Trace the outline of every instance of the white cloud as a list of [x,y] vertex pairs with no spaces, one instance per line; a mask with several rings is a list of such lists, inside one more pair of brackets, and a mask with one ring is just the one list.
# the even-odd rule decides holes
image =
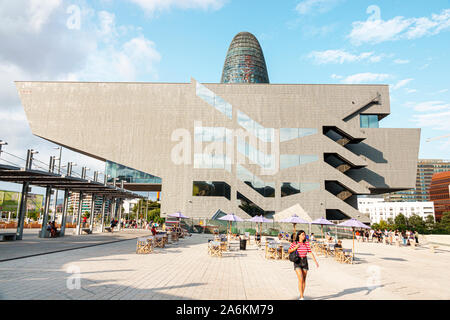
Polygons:
[[360,74],[355,74],[347,77],[341,81],[342,83],[351,84],[369,83],[383,81],[390,78],[392,76],[388,74],[364,73],[358,73]]
[[48,20],[53,11],[61,5],[62,1],[60,0],[48,0],[44,1],[38,0],[30,0],[28,8],[29,18],[29,23],[32,28],[34,32],[39,32],[44,24],[47,23]]
[[449,129],[450,117],[450,110],[438,113],[423,114],[417,115],[413,115],[413,117],[412,121],[419,127],[428,127],[432,128],[436,130],[443,130],[448,131]]
[[450,9],[445,9],[439,14],[433,14],[430,20],[428,17],[410,18],[406,18],[399,16],[393,18],[393,19],[385,21],[381,19],[369,19],[366,21],[357,21],[352,23],[353,28],[351,32],[348,36],[353,44],[358,45],[365,43],[370,43],[374,44],[389,41],[393,41],[401,39],[416,39],[425,36],[435,35],[441,32],[441,31],[450,30]]
[[450,90],[448,89],[444,89],[437,92],[440,93],[444,93]]
[[343,2],[340,0],[303,0],[296,6],[296,10],[299,14],[303,15],[310,14],[314,12],[324,13],[331,10],[334,7],[340,2]]
[[412,93],[416,93],[417,91],[418,90],[414,89],[405,88],[406,92],[406,93],[411,94]]
[[[422,112],[436,111],[445,110],[449,110],[450,112],[450,103],[446,103],[442,101],[425,101],[427,102],[415,103],[411,102],[407,102],[405,105],[408,107],[412,107],[415,111]],[[450,124],[449,127],[450,129]]]
[[394,60],[394,63],[399,64],[406,64],[410,63],[410,60],[402,59],[398,59]]
[[[54,144],[32,135],[14,83],[15,80],[51,80],[60,81],[64,80],[83,81],[87,80],[106,81],[130,81],[157,78],[157,65],[162,56],[156,49],[156,44],[143,36],[141,30],[132,26],[116,25],[114,14],[104,11],[96,12],[88,7],[81,7],[81,28],[76,30],[67,28],[68,15],[62,1],[44,1],[17,0],[2,2],[0,9],[0,38],[2,43],[0,51],[0,139],[6,140],[10,144],[4,149],[24,157],[27,149],[32,148],[39,150],[38,158],[47,163],[50,155],[55,155]],[[104,170],[103,162],[75,153],[65,149],[63,153],[63,163],[73,160],[82,166],[86,165],[97,170]]]
[[396,90],[402,87],[403,87],[410,82],[414,80],[415,79],[410,78],[408,79],[406,79],[398,81],[396,84],[391,87],[392,90]]
[[342,79],[343,77],[339,75],[333,74],[331,76],[332,79]]
[[342,64],[348,62],[357,62],[366,60],[372,62],[378,62],[382,60],[382,56],[376,55],[372,52],[364,52],[358,55],[353,54],[342,50],[327,50],[325,51],[315,51],[311,52],[308,56],[309,58],[314,59],[315,63],[319,64],[336,63]]
[[165,11],[169,10],[173,8],[186,10],[187,9],[213,10],[213,11],[221,9],[225,4],[228,0],[128,0],[134,3],[141,7],[146,13],[151,14],[160,11]]

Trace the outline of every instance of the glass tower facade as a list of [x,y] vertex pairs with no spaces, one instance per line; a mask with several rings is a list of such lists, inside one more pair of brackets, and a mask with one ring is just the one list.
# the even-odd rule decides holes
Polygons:
[[136,170],[114,162],[110,161],[106,161],[105,174],[111,176],[108,178],[108,182],[112,182],[114,178],[117,178],[117,181],[122,181],[130,183],[151,184],[162,184],[162,179],[156,176],[140,171]]
[[269,83],[268,73],[263,53],[259,43],[255,36],[253,34],[246,32],[239,32],[233,39],[228,50],[225,61],[222,74],[221,83]]

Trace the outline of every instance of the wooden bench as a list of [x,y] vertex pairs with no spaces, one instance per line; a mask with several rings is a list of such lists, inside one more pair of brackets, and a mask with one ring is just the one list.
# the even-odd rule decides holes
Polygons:
[[4,234],[0,234],[1,241],[12,241],[16,240],[16,233],[2,233]]
[[92,232],[93,231],[89,228],[82,228],[82,232],[86,233],[87,234],[91,234]]

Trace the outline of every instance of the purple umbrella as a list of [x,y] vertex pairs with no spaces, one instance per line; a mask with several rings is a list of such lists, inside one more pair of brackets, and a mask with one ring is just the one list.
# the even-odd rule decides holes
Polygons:
[[351,219],[346,221],[339,224],[337,225],[339,226],[346,227],[350,227],[352,228],[353,240],[353,248],[352,253],[354,257],[354,229],[356,228],[360,228],[371,229],[371,228],[354,218]]
[[[231,228],[231,224],[233,222],[240,221],[244,221],[243,219],[237,216],[232,213],[231,214],[227,214],[227,215],[220,218],[218,219],[221,220],[222,220],[231,222],[230,225],[230,230]],[[230,232],[231,234],[231,229]],[[228,234],[228,231],[227,232]]]
[[261,230],[261,223],[269,223],[274,221],[272,219],[268,219],[261,215],[259,216],[255,216],[252,218],[247,220],[247,221],[259,223],[260,228]]
[[322,238],[324,238],[323,235],[323,225],[336,225],[323,217],[322,217],[318,219],[317,219],[310,223],[313,224],[321,225],[321,228]]
[[187,218],[189,217],[185,216],[180,212],[175,212],[177,213],[169,214],[167,215],[171,217],[182,218]]
[[295,214],[294,214],[290,217],[282,220],[279,222],[291,223],[293,224],[294,232],[295,234],[296,230],[295,227],[297,223],[302,224],[309,224],[309,222],[299,217]]

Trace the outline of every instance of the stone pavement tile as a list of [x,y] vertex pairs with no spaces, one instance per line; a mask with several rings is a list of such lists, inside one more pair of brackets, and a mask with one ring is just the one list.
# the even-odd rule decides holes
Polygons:
[[[243,299],[298,299],[297,278],[290,262],[265,260],[263,250],[256,250],[250,245],[246,251],[228,252],[221,258],[207,256],[207,235],[195,235],[163,249],[157,248],[154,254],[135,255],[135,239],[99,246],[0,263],[0,298],[5,299],[17,298],[22,299],[54,298],[69,299]],[[358,262],[354,265],[339,264],[331,258],[319,257],[320,269],[316,268],[311,258],[305,295],[309,299],[406,299],[425,298],[449,299],[448,279],[445,275],[449,261],[449,254],[442,253],[433,255],[429,250],[412,250],[369,243],[356,243]],[[68,290],[66,282],[71,273],[67,271],[70,266],[80,267],[82,290]],[[351,247],[352,242],[344,239],[344,247]],[[378,281],[377,285],[370,287],[372,278]]]

